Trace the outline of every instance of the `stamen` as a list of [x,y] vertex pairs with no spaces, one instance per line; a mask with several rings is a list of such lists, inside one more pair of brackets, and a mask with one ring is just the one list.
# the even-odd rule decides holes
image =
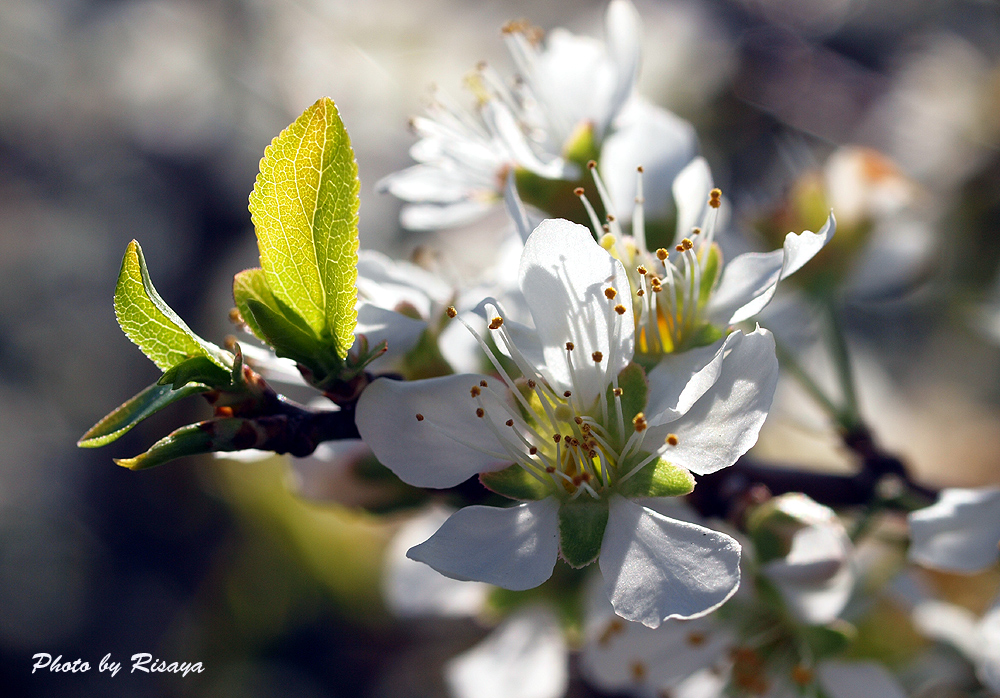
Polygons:
[[615,306],[615,310],[619,315],[623,315],[626,311],[625,305],[619,304]]
[[663,248],[658,248],[656,251],[656,256],[661,262],[667,259],[669,254],[667,250]]
[[481,408],[477,408],[475,412],[477,417],[481,419],[485,417],[485,411],[484,409],[480,407]]
[[425,417],[420,413],[417,413],[415,416],[417,421],[420,422],[424,421]]
[[500,317],[496,317],[492,319],[489,325],[489,330],[496,330],[500,328],[503,323],[503,319]]
[[603,355],[601,351],[596,351],[592,353],[592,358],[595,363],[599,363],[603,360]]
[[623,394],[623,389],[619,387],[617,387],[613,389],[613,395],[616,397],[621,397]]
[[616,297],[617,293],[616,289],[612,287],[608,287],[604,292],[607,299],[612,300]]
[[645,418],[644,413],[640,412],[633,418],[633,425],[636,432],[641,432],[645,430],[648,426],[647,420]]
[[472,387],[470,390],[471,397],[476,398],[474,397],[478,397],[481,393],[481,388],[477,385]]
[[513,427],[514,425],[514,420],[512,419],[508,419],[505,423],[505,425],[509,427]]
[[666,436],[665,442],[671,446],[676,446],[680,442],[676,434],[671,433]]
[[632,234],[637,244],[641,250],[646,250],[646,241],[644,219],[644,213],[643,168],[641,165],[637,167],[635,205],[633,210],[632,227]]
[[565,347],[567,351],[572,351],[575,347],[574,343],[572,342],[566,342]]
[[722,193],[719,188],[713,188],[710,193],[709,205],[713,208],[718,209],[721,205],[721,199]]

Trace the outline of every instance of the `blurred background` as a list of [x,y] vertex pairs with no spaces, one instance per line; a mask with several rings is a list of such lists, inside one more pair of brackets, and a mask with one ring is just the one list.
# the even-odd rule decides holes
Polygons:
[[[407,117],[418,113],[432,83],[468,104],[461,79],[481,59],[511,74],[499,28],[511,18],[603,37],[603,2],[463,2],[455,0],[3,0],[0,17],[0,688],[17,696],[443,696],[439,663],[483,634],[473,622],[398,623],[386,611],[379,590],[383,550],[395,523],[352,509],[300,499],[284,459],[245,464],[193,458],[140,474],[114,466],[110,458],[136,455],[174,427],[208,415],[207,405],[191,400],[157,415],[111,446],[88,452],[74,443],[98,419],[159,375],[116,326],[111,298],[127,241],[139,239],[160,295],[201,335],[218,343],[228,333],[232,275],[258,261],[246,203],[263,149],[275,135],[321,95],[334,98],[352,137],[361,173],[361,245],[404,257],[416,246],[442,241],[401,231],[396,200],[373,191],[376,180],[409,164]],[[801,184],[842,146],[864,146],[866,177],[904,182],[906,206],[894,207],[875,184],[854,196],[887,243],[843,242],[854,268],[842,300],[865,411],[882,443],[902,455],[928,485],[978,485],[1000,480],[1000,107],[1000,9],[991,0],[636,0],[644,25],[641,93],[692,122],[738,222],[762,235]],[[804,422],[791,394],[760,441],[761,458],[843,469],[851,466],[831,431]],[[128,657],[142,651],[169,661],[202,661],[207,671],[185,677],[128,673]],[[38,651],[92,663],[87,674],[29,673]],[[97,672],[96,663],[107,653],[126,667],[115,678]]]

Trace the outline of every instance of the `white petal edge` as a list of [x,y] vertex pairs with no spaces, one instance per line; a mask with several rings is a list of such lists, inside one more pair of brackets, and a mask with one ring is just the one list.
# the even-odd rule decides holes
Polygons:
[[546,607],[530,606],[510,616],[480,643],[449,661],[444,668],[446,682],[454,698],[561,698],[568,687],[568,649],[562,631],[554,614]]
[[508,417],[498,409],[490,410],[486,418],[481,419],[476,416],[477,401],[470,396],[470,389],[484,380],[499,384],[496,378],[474,374],[460,374],[417,381],[399,381],[381,378],[368,385],[357,402],[355,419],[360,434],[379,460],[405,482],[418,487],[443,488],[454,486],[481,472],[500,469],[514,460],[499,457],[505,451],[485,420],[490,419],[498,429]]
[[407,557],[427,564],[451,579],[482,581],[514,591],[529,589],[539,585],[551,576],[558,555],[558,502],[552,497],[506,508],[475,505],[463,508],[450,517],[430,539],[408,550]]
[[708,614],[726,602],[739,589],[741,545],[730,536],[698,525],[670,519],[617,495],[610,498],[610,510],[599,561],[606,592],[617,614],[628,619],[656,629],[667,618],[695,618]]

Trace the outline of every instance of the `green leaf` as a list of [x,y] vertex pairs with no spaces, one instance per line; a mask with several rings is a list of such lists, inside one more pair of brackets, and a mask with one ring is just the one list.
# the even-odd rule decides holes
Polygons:
[[182,457],[213,452],[242,450],[264,445],[268,435],[252,420],[241,418],[223,418],[188,425],[177,430],[157,442],[146,452],[133,458],[123,459],[115,459],[115,463],[132,470],[142,470],[151,468]]
[[278,304],[267,283],[266,275],[263,269],[257,268],[252,268],[239,272],[234,276],[233,287],[234,301],[243,321],[258,339],[267,342],[267,338],[257,323],[249,309],[247,303],[251,299],[271,308],[278,308]]
[[580,568],[589,564],[598,558],[609,514],[609,508],[606,501],[586,502],[577,500],[564,502],[559,509],[560,550],[563,558],[571,567]]
[[193,357],[202,356],[229,371],[232,359],[227,352],[197,336],[163,300],[156,291],[150,279],[141,248],[134,239],[129,244],[123,259],[114,297],[114,308],[119,324],[126,335],[162,370],[166,371]]
[[[278,356],[289,358],[308,368],[316,375],[325,375],[331,367],[321,358],[324,348],[309,328],[297,324],[280,312],[250,297],[247,301],[248,316],[259,327],[264,338],[274,349]],[[330,351],[330,363],[337,361],[337,355]]]
[[[647,405],[649,387],[644,369],[639,365],[633,362],[620,372],[617,378],[618,387],[622,390],[621,401],[626,434],[618,434],[617,419],[611,419],[612,430],[617,440],[624,445],[626,439],[631,435],[633,420],[637,414],[643,411]],[[609,405],[614,405],[613,387],[609,386],[606,395]]]
[[180,363],[164,372],[158,382],[159,385],[171,385],[176,390],[189,383],[198,383],[217,388],[225,388],[232,385],[232,370],[223,368],[205,356],[195,356]]
[[338,355],[344,359],[353,343],[356,323],[357,236],[359,183],[355,159],[348,135],[332,100],[324,97],[309,108],[265,149],[256,183],[250,198],[250,210],[268,286],[275,297],[301,316],[316,335],[333,344]]
[[519,465],[515,464],[499,471],[482,473],[479,477],[481,483],[488,489],[495,493],[515,500],[526,501],[540,500],[552,493],[548,486],[532,476]]
[[210,386],[194,383],[190,383],[178,389],[157,383],[149,386],[128,400],[102,419],[83,435],[77,443],[78,447],[91,448],[100,447],[116,440],[144,419],[173,403],[186,397],[211,390]]
[[[695,484],[694,478],[688,470],[672,464],[662,458],[658,458],[650,462],[634,475],[619,486],[619,493],[628,498],[683,496],[693,491]],[[639,453],[636,458],[645,458],[646,454]]]

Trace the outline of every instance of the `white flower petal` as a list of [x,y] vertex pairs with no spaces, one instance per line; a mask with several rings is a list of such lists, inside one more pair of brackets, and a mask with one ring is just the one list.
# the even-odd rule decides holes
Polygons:
[[[406,482],[415,486],[441,488],[454,486],[476,474],[501,468],[512,461],[491,454],[504,454],[503,448],[485,420],[490,418],[501,429],[507,417],[498,409],[488,411],[486,419],[476,417],[477,401],[470,396],[470,389],[482,380],[497,380],[486,376],[463,374],[417,381],[399,381],[382,378],[376,380],[363,391],[356,408],[356,421],[360,434],[379,460]],[[425,418],[418,421],[416,414]]]
[[607,51],[615,70],[616,76],[615,87],[608,103],[608,110],[602,131],[621,109],[633,91],[638,77],[641,54],[641,22],[638,12],[629,0],[613,0],[609,3],[606,13],[606,35]]
[[[693,127],[690,123],[659,107],[635,99],[624,109],[617,122],[615,131],[606,138],[601,150],[601,171],[618,217],[625,222],[632,219],[637,182],[636,171],[638,166],[643,166],[644,209],[646,220],[665,219],[672,210],[671,195],[672,182],[697,153],[697,138]],[[702,206],[708,201],[707,189]]]
[[430,539],[408,550],[407,557],[427,564],[452,579],[481,581],[512,590],[525,590],[539,585],[551,576],[558,553],[558,502],[552,497],[507,508],[468,506],[453,514]]
[[[631,361],[634,348],[634,328],[628,280],[622,265],[597,244],[587,228],[561,219],[542,221],[526,242],[520,265],[519,284],[531,312],[543,350],[548,378],[561,387],[571,388],[578,399],[588,405],[605,391],[612,373],[617,374]],[[566,342],[573,342],[572,369],[567,361]],[[613,301],[605,297],[605,290],[612,286],[619,292]],[[627,311],[621,316],[612,309],[620,302]],[[600,352],[599,363],[594,360],[595,352]]]
[[911,538],[910,558],[925,566],[958,572],[977,572],[996,563],[1000,541],[1000,486],[977,489],[944,489],[936,504],[909,514]]
[[381,364],[387,364],[403,356],[415,346],[427,326],[425,321],[412,318],[392,310],[380,307],[371,303],[362,302],[357,305],[357,323],[354,334],[366,336],[371,348],[385,339],[388,350],[371,365],[376,368]]
[[771,301],[777,288],[778,282],[798,270],[821,249],[833,236],[835,229],[835,220],[832,212],[818,233],[806,231],[786,235],[782,250],[777,250],[767,253],[747,253],[737,257],[725,265],[718,287],[712,295],[707,311],[711,323],[722,325],[728,325],[743,321],[758,313]]
[[386,559],[382,585],[384,597],[389,608],[396,615],[402,617],[440,616],[451,617],[476,615],[483,607],[490,587],[480,582],[460,581],[445,577],[426,565],[406,557],[407,550],[425,540],[437,530],[453,512],[441,507],[432,507],[404,523],[393,537],[386,551]]
[[648,373],[649,397],[645,412],[648,423],[654,426],[672,420],[688,411],[695,402],[718,380],[725,354],[738,333],[734,333],[711,345],[690,350],[668,354]]
[[971,659],[978,657],[981,649],[978,634],[978,618],[968,609],[943,601],[931,599],[922,601],[915,606],[912,612],[912,621],[921,634],[928,638],[950,644]]
[[516,118],[504,104],[496,100],[491,100],[482,106],[482,116],[510,152],[518,165],[542,177],[550,179],[560,179],[569,178],[571,165],[558,156],[550,156],[544,161],[537,155],[527,140]]
[[561,698],[568,687],[568,651],[562,631],[554,614],[546,607],[533,606],[524,609],[512,615],[475,647],[449,661],[445,666],[445,677],[449,688],[454,698]]
[[479,219],[494,207],[495,200],[465,200],[451,204],[416,204],[404,206],[401,211],[400,218],[401,225],[409,230],[420,231],[456,227],[467,224]]
[[821,662],[818,668],[819,681],[824,691],[832,698],[906,698],[906,694],[893,676],[882,665],[872,662],[852,662],[833,660]]
[[433,203],[454,203],[468,198],[470,193],[469,180],[456,170],[429,165],[419,164],[386,176],[375,185],[381,191],[388,192],[405,201]]
[[616,495],[610,498],[610,512],[599,559],[607,594],[617,614],[655,629],[666,618],[692,618],[704,615],[719,607],[737,591],[740,579],[740,544],[730,536],[696,525],[670,519]]
[[977,668],[977,674],[981,681],[990,688],[993,692],[1000,693],[1000,604],[996,604],[983,618],[980,623],[978,636],[980,640],[981,655]]
[[395,309],[400,303],[407,303],[415,307],[424,318],[432,311],[431,301],[440,305],[450,301],[455,292],[452,286],[442,280],[439,276],[411,263],[392,259],[383,254],[370,250],[361,250],[358,254],[358,281],[359,291],[370,301],[385,308]]
[[778,368],[773,337],[765,330],[759,328],[751,334],[733,333],[727,342],[731,349],[724,359],[718,379],[688,412],[675,421],[649,428],[645,443],[662,444],[669,432],[677,436],[677,445],[664,445],[662,457],[699,475],[712,473],[731,465],[753,446],[769,410],[778,379]]
[[677,224],[676,228],[678,241],[682,238],[690,236],[692,229],[701,226],[704,213],[709,201],[710,193],[714,185],[711,170],[705,158],[699,156],[694,158],[676,177],[672,182],[671,188],[673,199],[676,203],[677,211]]

